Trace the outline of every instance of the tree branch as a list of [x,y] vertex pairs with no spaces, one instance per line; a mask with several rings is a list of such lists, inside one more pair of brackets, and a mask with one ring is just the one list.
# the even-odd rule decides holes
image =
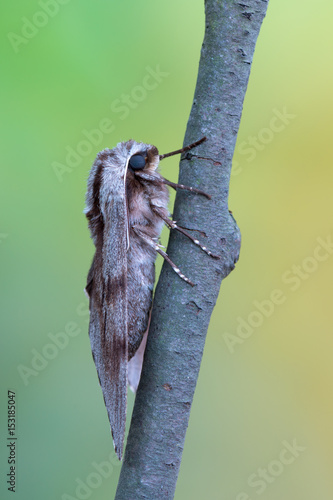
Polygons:
[[209,320],[218,295],[221,282],[232,270],[239,255],[240,235],[237,225],[228,210],[228,198],[231,164],[255,45],[267,7],[268,0],[247,0],[245,4],[230,0],[205,0],[206,26],[194,99],[185,137],[184,146],[207,135],[207,141],[182,157],[179,183],[202,189],[213,197],[211,201],[197,194],[181,191],[177,193],[173,217],[180,226],[206,231],[207,237],[193,232],[212,252],[221,255],[221,260],[213,260],[184,236],[174,231],[171,235],[168,248],[168,255],[197,286],[191,287],[180,279],[172,270],[168,264],[164,264],[156,290],[149,334],[141,379],[135,402],[130,430],[116,496],[117,500],[173,498],[176,485],[194,392],[200,367]]

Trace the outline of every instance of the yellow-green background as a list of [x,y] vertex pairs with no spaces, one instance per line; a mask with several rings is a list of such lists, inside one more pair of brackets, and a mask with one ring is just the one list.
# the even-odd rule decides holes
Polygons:
[[[69,0],[16,54],[7,37],[8,32],[20,33],[26,16],[30,21],[41,8],[37,1],[19,1],[2,5],[1,24],[1,221],[0,228],[1,282],[1,499],[15,498],[6,488],[6,389],[17,391],[17,500],[61,500],[65,493],[75,498],[76,477],[83,481],[95,470],[92,463],[108,460],[113,448],[104,405],[90,351],[85,316],[78,316],[77,307],[86,301],[82,291],[93,250],[83,213],[87,174],[97,151],[130,137],[157,145],[162,153],[181,146],[192,99],[204,26],[203,0],[96,2]],[[225,280],[213,315],[188,430],[175,499],[282,500],[331,500],[333,496],[333,394],[332,287],[333,255],[321,262],[295,292],[281,277],[294,266],[310,262],[319,239],[333,238],[332,207],[332,2],[271,0],[257,45],[236,148],[236,166],[231,184],[230,207],[242,231],[242,254],[234,272]],[[84,137],[82,131],[96,128],[102,118],[113,120],[114,128],[60,183],[52,168],[53,161],[64,163],[67,146],[75,148]],[[60,332],[73,321],[82,331],[25,386],[18,372],[18,365],[31,366],[33,348],[40,352],[50,342],[48,334]],[[225,341],[226,332],[235,335],[239,316],[245,320],[255,310],[254,301],[264,301],[278,287],[286,300],[231,353]],[[117,98],[141,85],[149,67],[158,67],[168,74],[124,120],[109,108]],[[305,448],[260,495],[247,483],[249,476],[278,458],[287,440]],[[251,162],[241,145],[252,137],[264,137],[275,110],[285,110],[295,116],[258,151]],[[113,465],[113,473],[88,497],[94,500],[112,499],[121,467]],[[164,175],[177,179],[177,160],[170,159],[163,166]]]

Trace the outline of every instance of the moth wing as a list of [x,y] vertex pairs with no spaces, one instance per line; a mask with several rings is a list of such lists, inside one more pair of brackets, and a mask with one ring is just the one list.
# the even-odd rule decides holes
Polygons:
[[133,357],[129,360],[128,365],[128,382],[129,386],[133,393],[136,393],[139,383],[141,375],[142,368],[144,355],[147,339],[148,333],[148,328],[144,335],[140,345]]
[[92,266],[88,276],[88,281],[86,289],[90,296],[90,318],[89,333],[92,351],[99,378],[110,423],[116,453],[121,460],[123,449],[126,419],[127,395],[128,334],[127,319],[127,259],[126,255],[127,241],[127,215],[125,197],[111,200],[107,207],[108,213],[104,220],[103,234],[96,240],[96,252]]

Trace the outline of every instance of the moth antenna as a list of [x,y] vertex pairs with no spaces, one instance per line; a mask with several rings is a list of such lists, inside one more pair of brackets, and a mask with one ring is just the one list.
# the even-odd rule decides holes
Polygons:
[[194,148],[203,143],[207,139],[205,135],[204,137],[197,141],[189,145],[182,148],[166,154],[160,155],[159,154],[159,159],[161,160],[167,157],[168,157],[188,151]]

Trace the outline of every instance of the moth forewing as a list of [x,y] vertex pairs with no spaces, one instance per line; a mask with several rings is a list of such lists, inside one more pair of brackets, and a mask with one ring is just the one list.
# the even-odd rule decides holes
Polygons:
[[121,168],[115,169],[113,164],[109,165],[110,159],[100,154],[102,160],[98,157],[96,161],[97,167],[93,169],[93,178],[89,180],[94,192],[90,198],[94,199],[93,214],[87,212],[88,220],[90,215],[90,226],[96,247],[96,251],[92,267],[89,276],[88,291],[90,295],[90,318],[89,333],[93,356],[96,366],[109,418],[115,449],[119,459],[122,455],[126,420],[127,390],[127,369],[128,347],[127,318],[127,261],[126,256],[128,236],[127,206],[124,177],[127,170]]

